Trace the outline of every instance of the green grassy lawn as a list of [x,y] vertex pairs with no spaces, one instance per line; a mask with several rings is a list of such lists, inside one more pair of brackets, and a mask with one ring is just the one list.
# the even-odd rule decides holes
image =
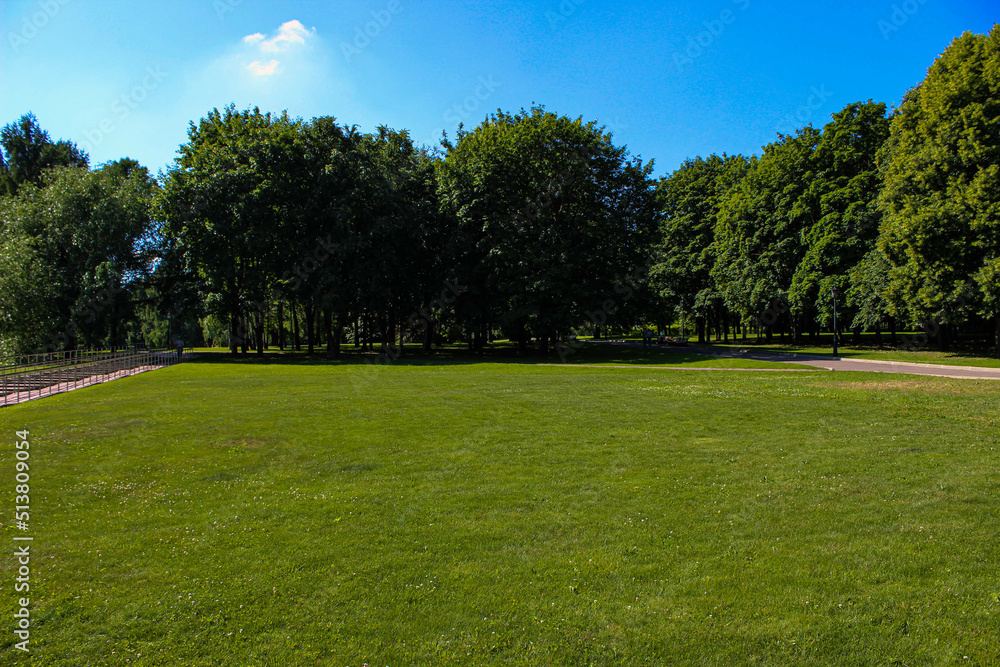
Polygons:
[[0,665],[588,665],[846,665],[995,664],[999,659],[1000,478],[997,474],[1000,386],[989,382],[847,373],[754,373],[610,369],[513,363],[327,364],[296,358],[233,363],[204,353],[199,360],[0,411],[0,469],[8,471],[2,523],[9,551],[0,561],[5,617],[13,628],[14,431],[31,429],[32,656],[15,651],[11,629],[0,635]]

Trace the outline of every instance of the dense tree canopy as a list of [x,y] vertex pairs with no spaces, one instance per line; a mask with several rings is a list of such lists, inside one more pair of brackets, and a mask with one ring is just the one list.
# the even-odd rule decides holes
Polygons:
[[953,326],[976,314],[995,319],[996,345],[1000,352],[1000,129],[1000,26],[995,26],[988,35],[965,34],[955,40],[929,69],[926,79],[907,94],[895,118],[881,160],[885,184],[880,200],[886,217],[880,245],[892,266],[888,301],[904,306],[913,319]]
[[262,114],[257,110],[241,112],[229,107],[221,111],[215,110],[189,129],[189,142],[181,146],[175,167],[167,174],[160,203],[167,235],[176,242],[172,247],[184,257],[184,267],[201,278],[212,313],[226,316],[231,323],[230,342],[234,351],[239,340],[246,336],[246,319],[252,303],[263,300],[271,287],[270,281],[277,267],[281,265],[282,232],[288,228],[291,218],[285,214],[294,200],[301,177],[298,123],[283,115]]
[[[716,228],[715,253],[717,258],[712,270],[712,275],[727,306],[738,315],[743,327],[753,324],[770,309],[774,309],[787,298],[792,279],[806,251],[805,234],[819,218],[815,198],[810,195],[809,188],[815,176],[814,152],[820,139],[820,131],[806,126],[794,136],[783,136],[776,142],[766,146],[762,157],[751,160],[746,174],[721,202]],[[765,323],[765,331],[770,337],[773,325],[773,321]]]
[[23,182],[16,195],[0,199],[0,336],[8,350],[73,349],[79,345],[125,344],[123,324],[132,318],[135,298],[155,259],[150,204],[155,185],[144,169],[121,161],[95,171],[66,167],[46,172],[41,187]]
[[654,265],[651,272],[653,285],[663,299],[663,307],[670,309],[689,309],[696,314],[699,341],[704,341],[704,323],[707,318],[714,318],[718,326],[726,315],[723,298],[710,273],[716,261],[715,231],[720,203],[745,174],[749,163],[743,156],[712,156],[706,159],[699,158],[687,161],[673,174],[660,180],[657,186],[657,200],[663,215],[660,238],[654,252]]
[[468,289],[458,300],[459,311],[474,324],[476,340],[480,341],[489,322],[503,325],[514,337],[524,342],[529,332],[545,342],[569,330],[615,295],[614,287],[643,263],[655,228],[656,216],[649,179],[650,168],[612,144],[611,139],[597,124],[559,116],[538,107],[512,115],[498,112],[470,133],[461,133],[439,168],[439,192],[446,212],[457,221],[450,242],[457,277]]

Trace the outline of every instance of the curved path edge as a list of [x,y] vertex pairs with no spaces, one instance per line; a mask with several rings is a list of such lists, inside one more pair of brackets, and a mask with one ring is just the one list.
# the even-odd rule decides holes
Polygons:
[[[1000,380],[1000,368],[994,368],[932,364],[923,364],[906,362],[853,359],[849,360],[837,357],[759,351],[737,352],[727,352],[715,349],[695,346],[686,346],[683,350],[709,356],[812,366],[816,368],[831,371],[873,372],[918,375],[962,379],[975,379]],[[596,341],[599,343],[643,349],[642,344],[622,341]],[[741,370],[762,371],[783,369],[711,369],[715,370]],[[684,370],[709,370],[688,367]],[[659,348],[663,349],[679,349],[677,348]]]

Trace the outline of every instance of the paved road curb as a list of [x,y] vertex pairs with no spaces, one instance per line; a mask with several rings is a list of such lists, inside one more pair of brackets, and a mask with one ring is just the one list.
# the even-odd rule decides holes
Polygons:
[[[861,359],[791,353],[762,352],[727,352],[695,346],[690,346],[682,349],[689,352],[724,358],[732,358],[781,363],[796,363],[825,369],[829,371],[854,372],[876,372],[964,379],[1000,380],[1000,368],[972,366],[961,366]],[[642,344],[623,341],[596,341],[596,342],[641,349],[645,349]],[[746,370],[766,370],[764,369],[742,369]],[[681,349],[679,348],[660,348],[664,349]]]

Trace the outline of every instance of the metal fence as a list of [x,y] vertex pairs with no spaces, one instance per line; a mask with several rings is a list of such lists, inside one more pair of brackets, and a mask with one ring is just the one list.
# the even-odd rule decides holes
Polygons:
[[0,407],[59,393],[115,379],[140,372],[175,364],[180,360],[177,349],[172,348],[165,350],[96,351],[78,350],[21,356],[4,360],[0,366]]

